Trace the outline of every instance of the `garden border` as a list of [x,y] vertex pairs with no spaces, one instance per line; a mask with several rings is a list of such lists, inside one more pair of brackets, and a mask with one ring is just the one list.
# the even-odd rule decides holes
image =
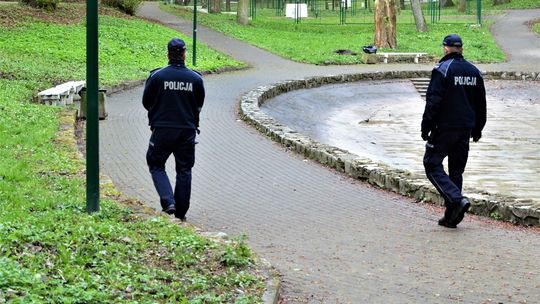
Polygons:
[[[273,140],[294,151],[308,158],[312,159],[346,174],[352,177],[393,192],[422,201],[432,202],[439,205],[444,205],[444,200],[425,177],[402,170],[394,169],[382,164],[360,157],[345,150],[318,142],[280,123],[260,110],[260,106],[267,100],[284,93],[295,90],[313,88],[331,84],[354,82],[366,80],[402,79],[430,77],[431,71],[393,71],[389,72],[379,72],[333,75],[283,81],[278,83],[259,87],[247,93],[241,97],[239,111],[243,120],[253,125],[261,132]],[[540,226],[540,202],[508,196],[493,194],[477,189],[468,188],[464,189],[472,203],[470,212],[474,214],[492,217],[514,223],[529,226]],[[540,72],[525,73],[521,72],[483,72],[485,79],[518,80],[540,81]]]

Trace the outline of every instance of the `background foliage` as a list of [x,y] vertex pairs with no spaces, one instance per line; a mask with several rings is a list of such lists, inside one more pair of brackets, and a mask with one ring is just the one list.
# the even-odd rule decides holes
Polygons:
[[143,0],[101,0],[101,4],[111,7],[116,8],[125,13],[132,16],[135,15],[136,12],[142,1]]
[[[325,19],[320,20],[315,18],[305,19],[297,25],[293,20],[282,17],[275,17],[275,10],[258,10],[256,19],[247,26],[238,26],[234,15],[200,14],[198,19],[201,23],[225,34],[247,42],[292,60],[316,64],[348,64],[361,62],[361,56],[340,55],[335,52],[341,49],[351,50],[361,55],[361,46],[373,44],[374,25],[370,23],[349,24],[341,25],[334,23],[326,23]],[[442,56],[441,42],[443,37],[450,33],[459,33],[464,40],[466,57],[474,62],[488,63],[504,61],[505,55],[496,45],[488,29],[488,24],[481,27],[460,22],[454,24],[450,23],[430,24],[428,33],[417,33],[414,23],[407,22],[397,24],[397,39],[398,47],[394,50],[385,49],[381,51],[410,52],[425,52],[437,58]],[[181,6],[174,6],[162,5],[162,8],[183,18],[190,19],[192,11]]]

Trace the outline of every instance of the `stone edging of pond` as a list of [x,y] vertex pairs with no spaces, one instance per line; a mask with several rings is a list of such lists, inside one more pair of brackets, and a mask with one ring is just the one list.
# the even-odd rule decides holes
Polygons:
[[[312,159],[346,174],[352,177],[417,200],[431,202],[443,206],[445,201],[424,176],[416,175],[406,171],[394,169],[388,166],[360,157],[345,150],[318,142],[285,126],[260,110],[260,106],[267,100],[281,94],[296,90],[313,88],[331,84],[354,82],[366,80],[405,79],[430,77],[431,71],[393,71],[391,72],[380,72],[349,74],[313,77],[297,80],[290,80],[259,87],[249,92],[241,97],[239,111],[243,120],[252,125],[273,140],[294,151],[308,158]],[[472,204],[469,212],[527,226],[540,226],[540,202],[508,196],[493,194],[477,189],[468,188],[464,189]],[[485,79],[517,80],[540,81],[540,72],[527,73],[517,72],[483,72]]]

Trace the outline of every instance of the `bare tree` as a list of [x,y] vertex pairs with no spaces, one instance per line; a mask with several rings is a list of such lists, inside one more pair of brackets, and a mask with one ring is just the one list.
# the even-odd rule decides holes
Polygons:
[[397,47],[396,30],[396,5],[395,0],[375,0],[375,40],[374,44],[380,48],[391,48],[393,49]]
[[415,20],[416,28],[418,32],[427,32],[427,28],[425,18],[422,11],[421,7],[420,0],[411,0],[411,3],[413,15]]
[[221,0],[209,0],[208,7],[208,12],[211,13],[221,13]]
[[458,12],[464,13],[466,9],[466,4],[467,0],[460,0],[458,6]]
[[243,25],[247,25],[249,22],[249,0],[238,0],[237,7],[237,23]]

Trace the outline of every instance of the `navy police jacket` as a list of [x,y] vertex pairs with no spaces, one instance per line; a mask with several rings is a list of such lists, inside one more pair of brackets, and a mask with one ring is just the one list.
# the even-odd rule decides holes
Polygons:
[[153,128],[160,127],[195,129],[199,127],[199,114],[204,102],[205,95],[205,91],[202,78],[199,74],[187,68],[183,62],[173,63],[171,62],[168,66],[151,71],[148,79],[146,80],[142,100],[143,105],[148,112],[149,125]]
[[433,70],[426,95],[426,104],[421,125],[422,134],[439,129],[445,130],[452,129],[470,129],[475,133],[480,133],[485,125],[486,121],[486,102],[484,82],[480,71],[473,65],[464,59],[461,53],[450,53],[443,57]]

